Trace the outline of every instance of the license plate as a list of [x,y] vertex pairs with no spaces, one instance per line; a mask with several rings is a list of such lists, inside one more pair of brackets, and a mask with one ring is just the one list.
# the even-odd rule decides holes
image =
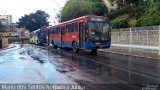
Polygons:
[[96,45],[102,44],[100,43],[96,43]]

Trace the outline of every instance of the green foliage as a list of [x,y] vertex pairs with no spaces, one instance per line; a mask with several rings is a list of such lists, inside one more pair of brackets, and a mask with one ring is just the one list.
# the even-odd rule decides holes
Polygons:
[[116,2],[118,4],[119,8],[121,8],[127,5],[134,4],[132,5],[136,5],[144,1],[142,0],[109,0],[111,3]]
[[136,18],[130,18],[128,21],[129,27],[134,27],[136,22],[137,22]]
[[146,7],[144,17],[141,18],[137,20],[136,24],[134,25],[137,26],[147,26],[156,25],[160,25],[160,1],[158,0],[150,0],[147,4],[147,9]]
[[102,0],[87,0],[85,1],[96,2],[102,2]]
[[144,0],[108,0],[112,3],[117,2],[119,7],[116,11],[109,13],[108,14],[108,10],[104,4],[102,4],[102,0],[69,0],[66,4],[62,10],[57,16],[57,18],[62,20],[62,22],[82,16],[87,15],[108,15],[108,16],[112,23],[112,27],[115,28],[123,28],[131,26],[145,26],[156,25],[160,25],[160,0],[146,0],[144,3]]
[[[92,8],[90,3],[86,3],[85,1],[69,0],[71,1],[68,1],[61,12],[61,20],[62,22],[65,21],[76,18],[82,16],[86,14],[91,14],[91,12]],[[87,8],[82,8],[85,7]]]
[[[111,13],[108,15],[109,17],[112,21],[112,27],[115,28],[122,28],[131,26],[135,26],[137,27],[141,26],[145,26],[160,25],[160,0],[148,0],[145,2],[142,0],[124,0],[123,5],[119,7],[121,8],[117,10],[116,11]],[[121,2],[119,2],[117,1],[119,0],[110,0],[110,1],[114,2],[114,1],[118,2],[118,4],[120,5]],[[125,15],[129,15],[128,16],[127,18],[123,18],[121,17]],[[122,1],[120,0],[118,1]]]
[[128,5],[124,6],[124,7],[117,10],[111,13],[108,14],[110,15],[108,15],[111,20],[122,15],[127,14],[130,16],[128,17],[138,17],[143,15],[144,11],[144,6],[139,6],[131,5],[133,6],[129,5]]
[[114,19],[111,23],[112,25],[111,24],[112,28],[127,28],[129,26],[128,21],[128,16],[126,15],[122,15],[124,16],[120,16]]
[[34,13],[32,13],[28,15],[26,14],[20,18],[18,22],[17,23],[19,28],[22,28],[20,27],[28,29],[31,31],[33,31],[42,27],[43,26],[48,26],[49,24],[48,20],[49,16],[48,14],[43,11],[39,10],[38,10]]
[[95,15],[103,16],[103,15],[107,14],[108,10],[105,5],[100,2],[96,3],[92,3],[94,4],[91,6],[95,8],[92,10]]
[[150,15],[140,19],[138,19],[135,25],[136,26],[140,27],[141,26],[147,26],[160,25],[160,16],[156,14],[153,14],[151,17]]
[[57,17],[60,21],[60,18],[62,22],[73,19],[79,17],[86,15],[104,15],[106,14],[108,10],[106,6],[102,3],[101,2],[100,4],[101,0],[80,0],[82,1],[78,0],[69,0],[65,5],[61,12],[57,15]]

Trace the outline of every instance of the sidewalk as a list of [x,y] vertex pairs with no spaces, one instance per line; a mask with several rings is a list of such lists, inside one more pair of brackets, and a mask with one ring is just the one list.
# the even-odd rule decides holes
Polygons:
[[4,50],[16,47],[16,45],[10,44],[9,45],[9,46],[5,48],[0,49],[0,51],[3,50]]
[[118,54],[127,55],[141,57],[149,58],[158,59],[160,60],[160,55],[158,55],[158,49],[157,51],[158,47],[153,47],[143,46],[145,47],[141,46],[132,46],[131,52],[129,49],[129,45],[114,45],[116,44],[112,45],[110,49],[99,49],[100,52],[102,52],[114,53]]

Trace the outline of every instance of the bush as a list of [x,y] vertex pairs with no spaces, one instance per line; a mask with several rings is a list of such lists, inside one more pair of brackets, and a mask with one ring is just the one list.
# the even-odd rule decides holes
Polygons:
[[137,21],[135,25],[136,26],[138,27],[143,26],[147,26],[160,25],[160,19],[159,15],[155,14],[151,16],[150,15],[145,17],[138,20]]
[[96,15],[102,16],[105,15],[108,11],[108,9],[104,4],[100,3],[93,3],[92,7],[93,7],[95,8],[91,11]]
[[144,17],[141,18],[137,20],[136,24],[134,25],[137,26],[149,26],[156,25],[160,25],[160,11],[159,13],[160,7],[160,1],[156,0],[158,1],[154,0],[156,1],[152,0],[149,2],[148,1],[148,5],[145,11],[145,13]]
[[136,18],[130,18],[128,21],[129,27],[134,27],[137,21]]
[[111,24],[112,28],[125,28],[129,27],[128,20],[128,16],[126,15],[122,15],[124,16],[121,16],[115,19],[111,22],[112,26]]
[[111,13],[108,14],[110,15],[108,15],[110,19],[113,19],[117,17],[125,14],[129,12],[130,12],[131,6],[130,5],[126,5],[126,6]]
[[108,15],[111,20],[119,16],[127,14],[131,17],[137,17],[142,16],[142,13],[144,13],[144,8],[146,8],[142,5],[143,6],[138,6],[132,5],[134,6],[128,5],[127,5],[122,8],[115,11],[111,13],[108,14],[110,15]]

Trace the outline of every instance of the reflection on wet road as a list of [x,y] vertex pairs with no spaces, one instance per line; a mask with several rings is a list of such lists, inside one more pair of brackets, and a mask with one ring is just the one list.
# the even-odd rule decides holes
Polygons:
[[[33,50],[33,48],[31,47],[27,47],[21,48],[18,46],[15,48],[14,48],[0,52],[1,53],[4,55],[0,56],[0,76],[0,83],[20,83],[25,84],[30,83],[37,84],[50,83],[54,84],[61,83],[75,83],[73,80],[69,79],[64,75],[56,71],[56,67],[48,61],[47,54],[48,53],[38,53],[38,50]],[[39,60],[45,60],[43,61],[46,63],[42,64],[38,62],[42,62]],[[28,52],[32,52],[31,55],[28,54]],[[36,58],[37,58],[37,60],[33,60]]]
[[[21,48],[17,45],[15,46],[17,47],[6,50],[0,51],[0,83],[20,83],[24,84],[28,83],[39,84],[74,84],[87,85],[91,87],[89,88],[96,86],[96,85],[102,88],[104,86],[108,88],[110,90],[142,90],[142,84],[158,84],[160,81],[160,62],[157,60],[135,57],[109,53],[104,56],[99,56],[83,55],[79,55],[67,53],[65,51],[56,49],[50,50],[42,48],[36,46],[26,45],[22,48]],[[106,89],[101,89],[104,90]]]

